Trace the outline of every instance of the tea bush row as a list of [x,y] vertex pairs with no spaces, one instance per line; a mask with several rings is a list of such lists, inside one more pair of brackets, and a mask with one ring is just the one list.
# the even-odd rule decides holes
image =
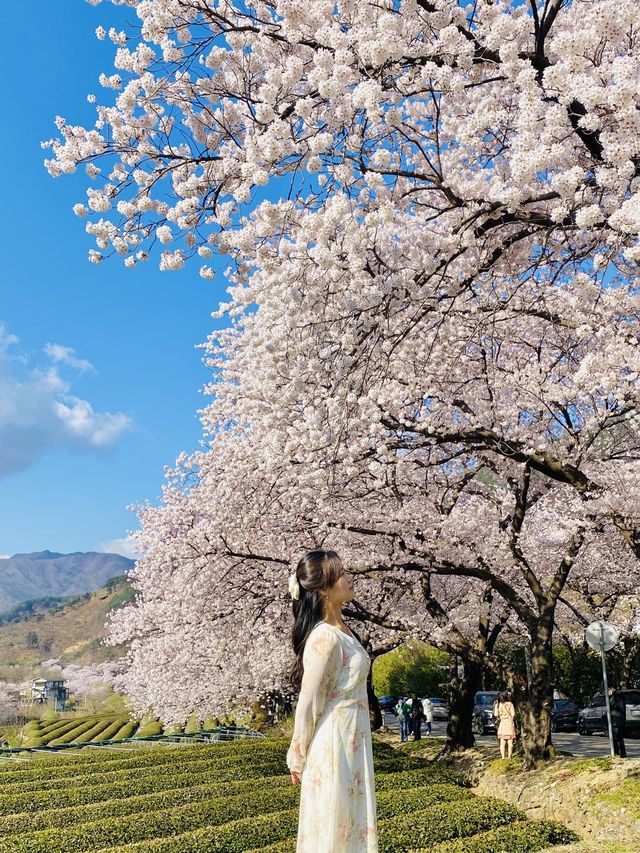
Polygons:
[[87,722],[77,725],[69,731],[61,735],[58,735],[47,743],[48,746],[66,744],[70,743],[93,727],[94,723],[91,721],[87,721]]
[[[66,777],[0,786],[0,815],[27,812],[31,813],[46,809],[71,807],[100,802],[105,799],[118,799],[179,787],[190,787],[199,783],[248,779],[288,774],[282,751],[242,751],[225,759],[215,752],[213,758],[200,758],[197,753],[190,762],[165,765],[171,772],[159,776],[157,764],[142,768],[128,768],[105,774],[101,779],[98,773],[85,777],[75,775],[72,786],[62,787],[67,781]],[[417,768],[406,762],[392,763],[382,758],[375,766],[381,780],[384,774],[415,770],[415,779],[428,780],[430,784],[458,782],[436,766],[422,763]]]
[[139,727],[139,723],[136,721],[127,721],[122,727],[116,734],[114,737],[116,740],[128,738],[134,735]]
[[454,840],[419,850],[411,851],[411,853],[505,853],[531,853],[558,844],[569,844],[579,841],[578,836],[559,823],[547,821],[527,821],[518,822],[479,834],[472,838]]
[[[409,850],[409,853],[533,853],[558,844],[570,844],[579,840],[577,835],[557,822],[530,820],[512,823],[472,836],[462,837],[427,847]],[[278,842],[246,851],[246,853],[296,853],[297,839],[295,835]],[[386,853],[386,848],[380,846],[380,853]]]
[[0,773],[0,788],[9,782],[28,781],[44,778],[54,778],[61,779],[66,776],[73,777],[95,773],[97,775],[117,769],[129,769],[166,764],[173,765],[181,761],[187,762],[195,758],[208,756],[221,759],[228,762],[234,755],[256,754],[282,755],[283,759],[286,751],[284,746],[260,740],[253,743],[249,752],[245,749],[230,750],[223,744],[183,746],[140,746],[136,754],[118,750],[87,752],[86,756],[76,754],[72,757],[61,752],[54,754],[37,756],[30,764],[22,764],[18,766],[3,767]]
[[139,731],[137,732],[137,736],[142,737],[148,737],[162,734],[163,730],[162,722],[157,721],[153,721],[148,723],[141,727]]
[[[185,798],[193,802],[218,796],[251,795],[256,791],[256,779],[190,785],[185,791],[184,785],[166,790],[155,790],[147,794],[118,799],[111,799],[81,806],[43,810],[35,813],[29,812],[0,816],[0,835],[21,833],[56,827],[64,828],[73,824],[157,809],[168,808],[185,802]],[[464,797],[471,796],[470,792],[457,786],[443,785],[432,785],[432,776],[429,768],[386,774],[379,773],[376,777],[377,793],[415,787],[431,786],[431,790],[443,789],[448,796],[443,795],[443,801],[449,798]],[[262,784],[271,789],[291,786],[289,773],[260,780]]]
[[151,775],[123,782],[111,783],[61,789],[18,794],[14,796],[7,794],[0,795],[0,815],[24,812],[35,812],[45,809],[75,806],[99,802],[106,799],[120,799],[160,790],[182,787],[186,788],[198,784],[222,782],[246,779],[255,779],[282,774],[282,765],[264,762],[255,764],[249,767],[223,767],[212,769],[196,774],[185,772],[159,777]]
[[0,804],[3,795],[12,793],[15,797],[19,794],[40,791],[58,791],[72,780],[72,787],[88,787],[110,783],[117,783],[144,778],[147,769],[155,773],[164,766],[174,775],[179,771],[183,773],[190,772],[195,774],[203,771],[214,770],[218,767],[240,767],[253,763],[260,758],[282,762],[283,773],[287,771],[284,756],[274,755],[268,752],[255,752],[251,757],[241,756],[230,756],[226,759],[216,755],[210,757],[195,755],[187,762],[176,761],[179,756],[175,756],[174,761],[142,767],[125,766],[103,772],[95,772],[84,775],[80,772],[81,768],[74,775],[41,777],[23,782],[21,780],[0,784]]
[[[422,844],[447,840],[493,828],[525,817],[518,809],[495,800],[470,797],[464,800],[436,805],[413,813],[379,820],[378,826],[381,853],[405,853],[417,840]],[[110,853],[229,853],[243,853],[249,849],[260,849],[279,842],[289,851],[292,837],[297,833],[298,809],[290,809],[232,821],[218,827],[208,827],[171,837],[158,838],[122,845],[111,849]],[[26,853],[18,846],[15,853]]]
[[[74,823],[66,828],[56,828],[6,836],[0,839],[0,853],[66,853],[70,850],[86,851],[162,836],[171,836],[205,827],[219,826],[234,820],[296,807],[299,802],[299,788],[291,786],[275,790],[262,785],[258,790],[234,796],[223,796],[162,809],[152,802],[148,804],[147,810],[121,817],[104,818],[93,822]],[[438,803],[447,803],[475,799],[470,793],[456,786],[430,786],[382,792],[378,796],[378,813],[381,818],[411,814]]]

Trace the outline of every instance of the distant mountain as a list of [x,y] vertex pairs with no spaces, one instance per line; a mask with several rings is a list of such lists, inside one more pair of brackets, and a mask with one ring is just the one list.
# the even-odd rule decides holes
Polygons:
[[34,599],[75,595],[92,591],[102,586],[108,579],[127,573],[134,565],[133,561],[121,555],[94,552],[65,554],[47,551],[16,555],[0,561],[0,612],[5,611],[22,602]]
[[111,612],[134,599],[135,592],[124,576],[109,578],[101,589],[64,599],[47,598],[24,602],[0,616],[0,682],[21,683],[41,673],[41,662],[53,658],[60,659],[64,666],[71,664],[87,665],[118,660],[126,651],[125,646],[106,646],[101,642],[106,632],[105,623]]

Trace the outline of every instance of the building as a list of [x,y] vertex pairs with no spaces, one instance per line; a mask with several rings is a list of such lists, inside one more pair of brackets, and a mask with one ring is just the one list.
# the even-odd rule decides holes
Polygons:
[[30,686],[30,698],[31,702],[43,703],[50,702],[52,703],[56,711],[64,710],[69,695],[69,691],[64,685],[64,680],[50,680],[40,677],[32,680]]

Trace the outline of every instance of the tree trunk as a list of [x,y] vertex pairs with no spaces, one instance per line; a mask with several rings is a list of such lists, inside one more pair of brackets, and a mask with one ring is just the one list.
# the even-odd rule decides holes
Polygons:
[[521,718],[521,741],[525,759],[525,766],[530,769],[539,765],[551,756],[551,712],[553,705],[553,693],[554,689],[552,647],[552,634],[554,614],[552,608],[542,614],[532,638],[531,653],[531,676],[528,693],[528,697],[517,703]]
[[462,660],[462,666],[458,667],[459,659],[456,655],[451,655],[449,664],[450,670],[449,697],[449,718],[447,728],[447,740],[444,751],[449,752],[460,751],[474,746],[475,742],[472,730],[473,707],[475,694],[480,687],[481,679],[481,667],[477,664]]

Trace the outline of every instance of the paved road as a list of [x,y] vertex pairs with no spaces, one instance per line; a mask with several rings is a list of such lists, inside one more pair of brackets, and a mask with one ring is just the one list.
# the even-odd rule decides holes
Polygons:
[[[601,735],[580,736],[576,733],[558,733],[553,735],[553,742],[557,749],[577,755],[588,757],[598,757],[610,755],[608,739]],[[640,739],[627,739],[626,744],[628,757],[635,758],[640,758]],[[384,723],[390,729],[398,733],[399,740],[399,723],[398,718],[391,714],[385,712]],[[433,724],[433,736],[438,737],[446,737],[446,722],[436,721]],[[491,744],[496,742],[495,735],[486,735],[478,738],[481,743]]]

